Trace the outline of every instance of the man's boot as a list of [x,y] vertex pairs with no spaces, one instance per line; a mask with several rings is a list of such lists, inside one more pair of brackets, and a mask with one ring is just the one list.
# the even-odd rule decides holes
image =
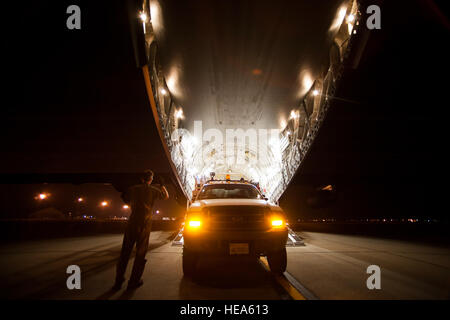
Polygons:
[[116,273],[116,277],[114,287],[113,285],[112,290],[117,291],[121,289],[122,284],[125,280],[124,276],[126,268],[127,263],[128,261],[123,259],[119,259],[119,261],[117,265]]
[[121,289],[122,284],[125,280],[123,276],[121,277],[116,277],[116,278],[115,282],[112,288],[112,290],[117,291]]
[[141,259],[143,260],[135,260],[133,267],[132,274],[129,281],[127,289],[130,290],[135,289],[139,287],[143,284],[143,280],[141,279],[147,260],[145,259]]

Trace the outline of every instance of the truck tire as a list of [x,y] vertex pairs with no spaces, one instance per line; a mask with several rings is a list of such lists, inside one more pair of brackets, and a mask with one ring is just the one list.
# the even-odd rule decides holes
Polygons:
[[270,253],[267,256],[268,261],[271,271],[276,274],[281,274],[286,271],[287,263],[287,257],[286,248],[283,248],[282,250]]
[[192,276],[195,272],[197,264],[198,258],[197,254],[194,253],[188,250],[184,249],[183,251],[182,262],[183,271],[184,275],[188,277]]

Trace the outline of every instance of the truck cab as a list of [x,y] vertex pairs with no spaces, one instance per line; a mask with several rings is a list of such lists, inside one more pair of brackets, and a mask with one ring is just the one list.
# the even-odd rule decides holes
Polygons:
[[279,206],[269,201],[258,189],[255,185],[245,181],[213,180],[206,183],[202,186],[186,212],[183,235],[184,239],[183,254],[183,271],[186,276],[190,276],[194,274],[199,259],[215,256],[225,256],[231,258],[241,256],[267,257],[272,273],[282,273],[286,270],[287,258],[285,245],[287,240],[288,232],[286,224],[286,215]]

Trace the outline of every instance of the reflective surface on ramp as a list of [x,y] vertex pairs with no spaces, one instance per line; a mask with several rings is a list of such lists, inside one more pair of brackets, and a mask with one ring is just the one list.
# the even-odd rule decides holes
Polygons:
[[[302,232],[301,235],[306,243],[305,247],[288,248],[288,266],[287,271],[320,299],[450,299],[450,278],[447,274],[450,270],[450,248],[444,246],[440,247],[422,244],[419,238],[414,242],[357,236],[341,235],[322,233]],[[366,283],[369,275],[366,268],[371,265],[378,265],[381,270],[381,290],[368,290]]]
[[[287,297],[274,281],[272,276],[254,259],[242,259],[227,261],[222,259],[204,260],[200,263],[198,275],[193,279],[184,278],[181,265],[182,248],[172,246],[168,238],[173,233],[157,231],[151,233],[149,252],[146,257],[148,261],[143,275],[144,285],[135,291],[126,292],[126,282],[120,292],[111,291],[115,275],[115,269],[122,242],[122,235],[111,235],[30,242],[0,247],[0,277],[2,285],[1,298],[6,299],[136,299],[283,299]],[[82,278],[81,282],[82,290],[68,290],[66,286],[66,267],[75,264],[81,268]],[[133,260],[131,258],[125,278],[130,276]]]

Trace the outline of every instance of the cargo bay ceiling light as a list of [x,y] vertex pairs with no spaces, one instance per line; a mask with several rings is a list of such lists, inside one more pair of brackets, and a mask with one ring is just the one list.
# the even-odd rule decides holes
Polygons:
[[139,15],[140,18],[143,23],[145,23],[147,20],[147,14],[145,12],[141,12]]
[[177,109],[179,110],[175,111],[175,118],[178,119],[182,119],[183,117],[183,113],[182,109]]

